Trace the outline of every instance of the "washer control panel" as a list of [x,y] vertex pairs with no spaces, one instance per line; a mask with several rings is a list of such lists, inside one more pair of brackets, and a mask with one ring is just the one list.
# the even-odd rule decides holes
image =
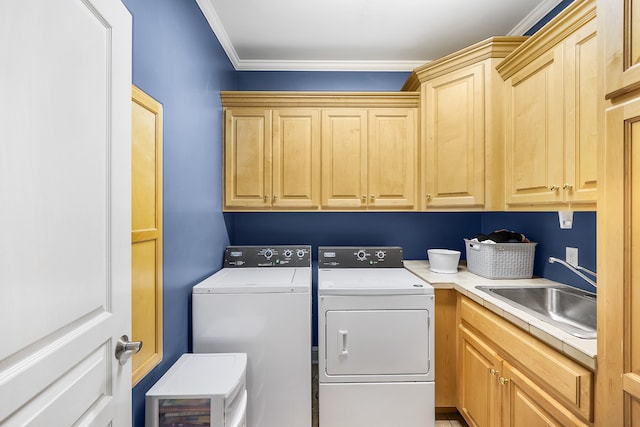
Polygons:
[[224,268],[240,267],[244,268],[251,267],[311,267],[311,246],[307,245],[299,245],[295,246],[230,246],[226,248],[224,258]]
[[318,254],[318,268],[403,268],[403,260],[402,247],[319,247]]

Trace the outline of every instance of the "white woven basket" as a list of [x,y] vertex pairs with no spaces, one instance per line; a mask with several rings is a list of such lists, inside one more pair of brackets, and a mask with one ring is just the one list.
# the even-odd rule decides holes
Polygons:
[[533,268],[536,243],[487,243],[472,241],[465,239],[467,267],[469,271],[480,276],[491,279],[508,279],[531,278],[533,274]]

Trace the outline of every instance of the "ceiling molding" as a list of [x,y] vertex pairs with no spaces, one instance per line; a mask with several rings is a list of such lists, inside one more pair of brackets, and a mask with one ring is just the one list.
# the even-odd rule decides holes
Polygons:
[[542,19],[558,5],[563,1],[561,0],[546,0],[541,3],[506,35],[513,36],[522,36],[530,29]]
[[[210,1],[206,0],[195,0],[228,57],[235,70],[242,71],[381,71],[412,72],[415,68],[425,65],[430,60],[400,61],[355,61],[333,60],[312,61],[304,60],[299,61],[291,60],[244,60],[239,57],[223,25]],[[522,35],[554,9],[562,0],[545,0],[509,32],[508,36]]]

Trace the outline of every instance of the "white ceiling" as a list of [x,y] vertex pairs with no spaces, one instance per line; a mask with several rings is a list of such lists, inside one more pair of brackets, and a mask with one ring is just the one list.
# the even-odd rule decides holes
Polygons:
[[425,63],[492,36],[503,35],[522,35],[557,5],[562,0],[289,0],[196,0],[236,70],[348,70],[371,71],[409,71]]

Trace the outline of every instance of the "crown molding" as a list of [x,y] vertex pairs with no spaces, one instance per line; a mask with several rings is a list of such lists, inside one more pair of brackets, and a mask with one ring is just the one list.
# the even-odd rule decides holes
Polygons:
[[[361,61],[339,60],[244,60],[239,57],[229,37],[212,4],[209,0],[195,0],[198,5],[230,61],[235,70],[240,71],[352,71],[409,72],[431,61],[427,59],[421,60],[399,61],[388,60],[384,61],[365,60]],[[509,36],[524,34],[559,4],[563,0],[545,0],[522,21],[509,32]]]

